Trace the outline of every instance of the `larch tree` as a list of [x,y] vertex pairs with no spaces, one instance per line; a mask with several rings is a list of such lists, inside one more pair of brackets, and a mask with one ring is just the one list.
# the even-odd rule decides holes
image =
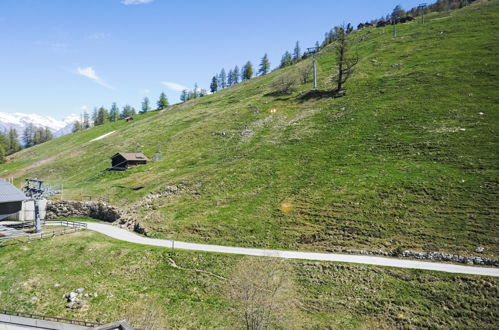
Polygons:
[[259,68],[259,73],[260,75],[264,75],[267,74],[270,70],[270,62],[266,53],[261,60]]
[[241,78],[243,81],[251,79],[253,75],[253,67],[251,62],[249,60],[243,67],[243,69],[241,73]]
[[10,128],[8,134],[8,147],[7,152],[8,154],[12,154],[21,150],[21,147],[18,138],[17,130],[14,128]]
[[227,87],[227,75],[225,69],[223,68],[220,73],[219,76],[219,85],[221,89],[223,89]]
[[169,105],[166,95],[164,92],[161,92],[159,99],[157,103],[157,109],[160,110],[164,109],[165,108]]
[[353,72],[353,69],[359,60],[357,56],[350,56],[350,46],[344,26],[336,27],[335,35],[334,48],[336,56],[337,72],[333,79],[336,84],[336,93],[340,93],[342,91],[344,83],[346,82]]
[[232,69],[230,69],[227,75],[227,84],[229,87],[233,85],[234,85],[234,74]]
[[292,57],[290,52],[288,51],[287,50],[283,56],[282,55],[280,67],[283,68],[292,65]]

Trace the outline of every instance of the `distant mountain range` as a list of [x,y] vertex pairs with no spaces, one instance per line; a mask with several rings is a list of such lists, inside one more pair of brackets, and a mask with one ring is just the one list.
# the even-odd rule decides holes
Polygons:
[[25,128],[31,123],[37,127],[41,127],[48,128],[53,134],[55,138],[72,132],[74,122],[79,119],[79,115],[75,115],[73,114],[66,117],[62,120],[58,120],[50,116],[44,116],[36,114],[8,113],[0,112],[0,131],[7,132],[11,128],[15,128],[17,131],[20,139]]

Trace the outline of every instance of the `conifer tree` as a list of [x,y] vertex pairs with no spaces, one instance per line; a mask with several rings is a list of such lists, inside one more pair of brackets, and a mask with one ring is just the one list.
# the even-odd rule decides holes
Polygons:
[[265,54],[261,61],[259,68],[259,73],[260,75],[264,75],[268,73],[270,69],[270,62],[268,58],[267,54]]
[[241,73],[241,77],[242,81],[248,80],[252,78],[253,74],[253,69],[252,64],[249,60],[243,67],[243,69]]
[[73,133],[78,132],[82,130],[82,124],[78,120],[74,122],[73,125],[72,131]]
[[188,91],[189,90],[185,89],[183,90],[182,90],[181,94],[180,99],[182,102],[186,102],[188,99]]
[[299,43],[299,41],[296,41],[296,43],[293,54],[293,61],[294,63],[298,62],[301,58],[302,57],[301,50]]
[[210,90],[212,94],[213,93],[217,92],[218,88],[218,81],[216,77],[217,76],[213,76],[210,86]]
[[83,129],[87,129],[90,128],[90,123],[89,114],[85,111],[83,114],[83,120],[82,127]]
[[149,98],[148,97],[144,97],[143,101],[141,105],[141,109],[140,113],[145,113],[151,110]]
[[199,93],[197,81],[194,86],[194,88],[192,92],[192,97],[190,98],[197,98],[199,95]]
[[107,123],[109,120],[109,111],[102,106],[97,110],[97,116],[95,120],[95,126],[101,125]]
[[336,62],[338,67],[336,75],[333,78],[337,85],[336,90],[337,92],[341,92],[343,88],[343,85],[348,79],[353,72],[353,68],[358,62],[358,56],[349,56],[350,46],[344,26],[336,28],[335,39],[334,47],[336,55]]
[[233,84],[238,84],[239,82],[240,70],[238,66],[236,65],[233,71]]
[[16,129],[12,128],[9,129],[8,138],[8,145],[7,154],[12,154],[19,151],[21,148],[18,138],[18,135]]
[[225,69],[223,68],[220,73],[219,78],[220,85],[221,89],[223,89],[227,87],[227,77]]
[[119,108],[118,108],[116,103],[113,103],[109,112],[109,120],[112,122],[114,122],[118,120],[119,118]]
[[229,87],[233,85],[234,84],[233,79],[233,71],[234,70],[230,69],[227,75],[227,86]]
[[166,95],[163,91],[160,95],[160,97],[157,103],[157,109],[160,110],[161,110],[167,107],[169,103],[168,102]]
[[4,145],[0,144],[0,164],[5,163],[6,161],[6,153]]
[[284,55],[282,57],[280,67],[283,68],[291,65],[292,63],[292,57],[290,52],[288,51],[286,51]]

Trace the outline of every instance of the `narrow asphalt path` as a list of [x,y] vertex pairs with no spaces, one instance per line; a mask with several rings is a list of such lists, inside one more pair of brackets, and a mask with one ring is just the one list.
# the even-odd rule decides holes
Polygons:
[[233,254],[259,256],[265,256],[292,259],[299,259],[317,261],[328,261],[352,263],[403,268],[428,270],[464,274],[481,275],[499,277],[499,268],[466,266],[447,263],[443,263],[398,259],[394,258],[370,256],[329,253],[323,253],[291,251],[248,248],[192,243],[160,239],[154,239],[140,236],[129,231],[115,226],[100,223],[86,222],[89,229],[119,240],[145,245],[157,246],[176,249]]

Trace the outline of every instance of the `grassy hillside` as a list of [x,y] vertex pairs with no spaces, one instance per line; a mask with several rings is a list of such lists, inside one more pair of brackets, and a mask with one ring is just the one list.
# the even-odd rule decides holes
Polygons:
[[[38,177],[54,182],[63,182],[67,196],[84,193],[107,198],[115,205],[129,208],[144,225],[150,235],[193,241],[252,246],[314,250],[340,248],[437,250],[472,255],[477,246],[483,246],[488,256],[499,256],[498,206],[498,102],[499,44],[498,40],[499,0],[481,2],[457,11],[429,15],[426,25],[415,22],[398,26],[398,37],[393,39],[390,28],[370,28],[349,35],[361,60],[347,86],[348,96],[336,99],[328,98],[307,99],[303,97],[312,84],[304,84],[289,97],[272,95],[271,83],[277,78],[310,64],[310,60],[237,85],[209,96],[172,107],[167,111],[130,125],[110,124],[48,142],[13,155],[9,164],[0,166],[0,175],[17,177],[18,182],[27,177]],[[135,151],[138,143],[147,156],[153,156],[159,143],[164,159],[124,172],[106,172],[110,156],[119,151]],[[331,76],[336,63],[333,50],[327,46],[318,57],[319,85],[322,89],[332,89]],[[89,139],[115,129],[116,133],[102,140],[89,143]],[[145,195],[165,192],[145,200]]]
[[[86,231],[27,244],[0,248],[0,308],[101,322],[110,322],[125,318],[138,327],[147,325],[134,318],[152,313],[161,323],[162,328],[202,329],[239,328],[242,324],[232,312],[232,306],[226,295],[227,279],[242,257],[193,252],[177,252],[173,255],[167,249],[141,246],[117,241],[95,233]],[[433,272],[315,262],[287,261],[292,267],[291,277],[295,282],[300,309],[293,324],[294,328],[322,329],[367,328],[371,329],[394,328],[460,328],[495,329],[499,320],[499,281],[494,278],[455,275]],[[86,298],[89,302],[80,309],[68,309],[63,294],[84,287],[84,293],[97,293],[97,297]],[[173,259],[181,269],[172,267],[169,258]]]

